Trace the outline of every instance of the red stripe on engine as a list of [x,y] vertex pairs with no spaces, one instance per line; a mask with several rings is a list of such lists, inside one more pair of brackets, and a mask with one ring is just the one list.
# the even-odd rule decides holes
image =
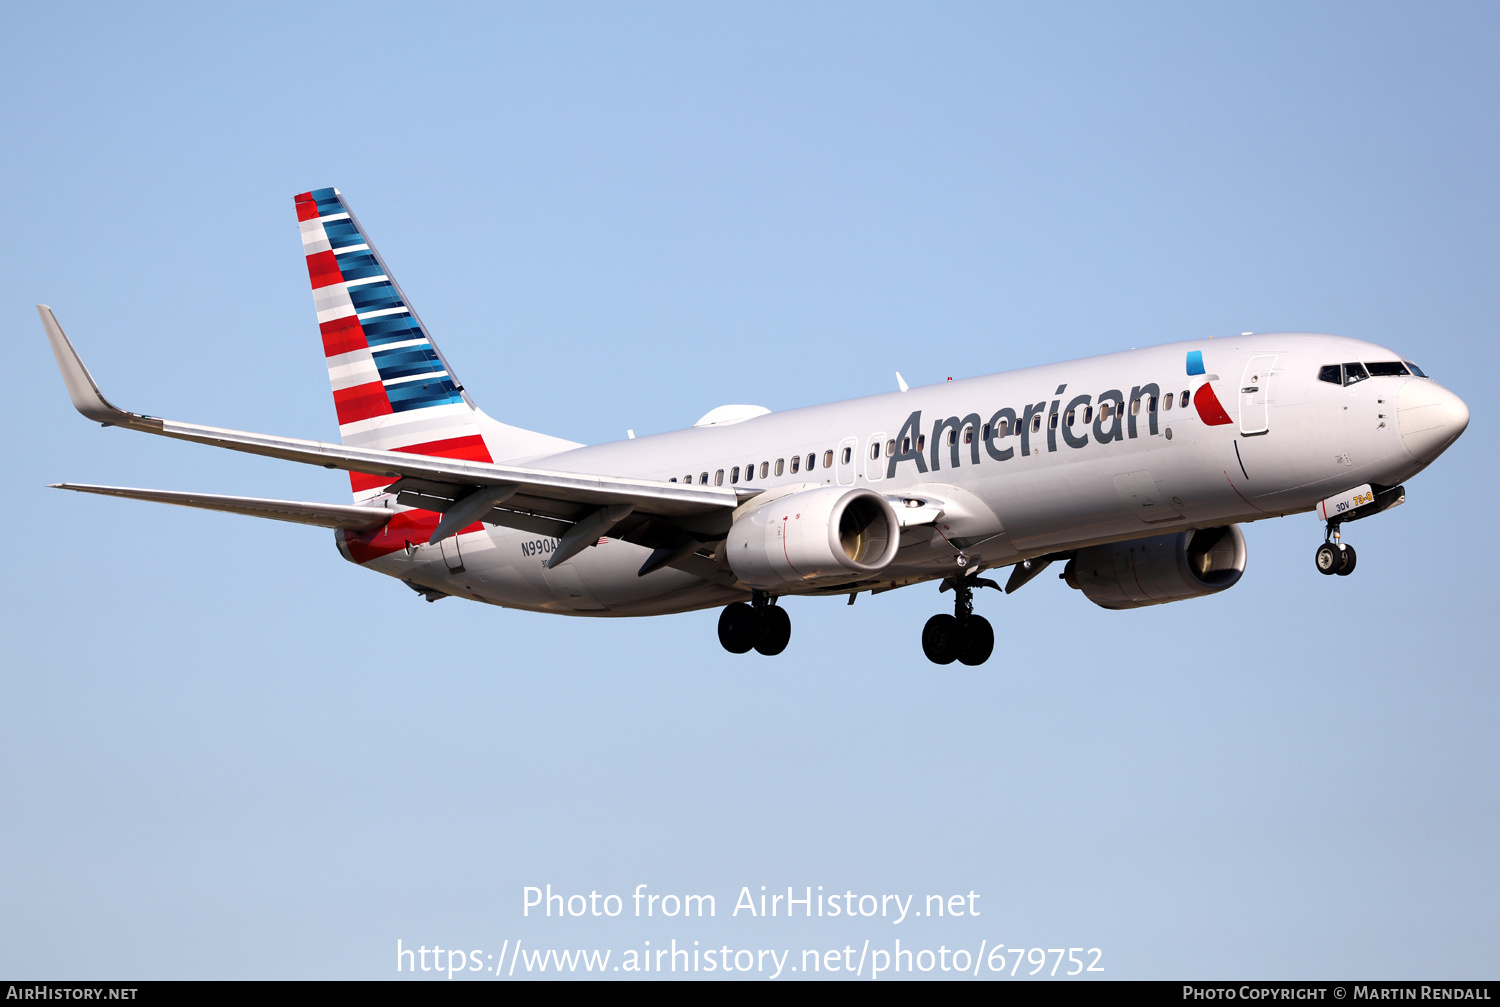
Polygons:
[[[387,525],[377,531],[363,534],[348,531],[344,533],[345,544],[355,561],[363,564],[405,548],[408,542],[418,545],[426,544],[441,519],[441,514],[423,510],[413,510],[393,514]],[[483,525],[476,521],[456,534],[463,534],[483,530]]]
[[350,315],[345,317],[322,323],[320,327],[325,353],[329,357],[368,347],[367,339],[356,316]]
[[312,219],[318,216],[317,205],[310,193],[298,194],[295,198],[298,217],[299,222]]
[[339,282],[343,280],[334,252],[330,250],[311,254],[306,257],[312,288],[317,289]]
[[333,392],[339,425],[343,425],[380,415],[389,414],[393,412],[383,384],[379,380],[335,391]]

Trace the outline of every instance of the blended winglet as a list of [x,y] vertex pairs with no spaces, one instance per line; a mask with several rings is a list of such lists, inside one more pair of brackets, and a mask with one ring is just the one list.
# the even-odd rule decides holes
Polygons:
[[62,329],[50,307],[39,303],[37,309],[73,405],[83,415],[104,425],[139,426],[161,426],[161,421],[119,409],[107,400]]

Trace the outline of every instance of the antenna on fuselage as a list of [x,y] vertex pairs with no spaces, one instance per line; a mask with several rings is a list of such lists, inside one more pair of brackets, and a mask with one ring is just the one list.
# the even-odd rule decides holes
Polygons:
[[909,386],[898,370],[895,374],[899,389],[903,393],[909,390]]

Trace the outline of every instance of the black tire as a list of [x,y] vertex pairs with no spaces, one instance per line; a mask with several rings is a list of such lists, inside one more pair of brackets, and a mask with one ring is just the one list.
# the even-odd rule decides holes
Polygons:
[[722,612],[718,622],[718,635],[723,648],[733,654],[743,654],[748,652],[755,644],[760,633],[760,619],[751,605],[744,603],[734,603],[727,606]]
[[976,615],[969,617],[964,626],[964,643],[957,660],[968,666],[978,666],[984,664],[990,657],[994,648],[994,634],[992,626],[985,618]]
[[791,621],[785,610],[772,605],[764,610],[760,619],[760,631],[753,649],[765,656],[776,656],[784,651],[789,642],[791,631]]
[[958,656],[964,642],[964,636],[956,618],[950,615],[938,614],[928,620],[922,633],[922,645],[924,653],[932,663],[943,665],[952,663]]
[[1315,561],[1318,571],[1325,575],[1333,575],[1337,573],[1341,562],[1338,550],[1330,543],[1325,543],[1318,547],[1315,556]]
[[1354,571],[1356,564],[1356,553],[1352,546],[1344,545],[1341,550],[1341,560],[1336,572],[1338,576],[1347,576]]

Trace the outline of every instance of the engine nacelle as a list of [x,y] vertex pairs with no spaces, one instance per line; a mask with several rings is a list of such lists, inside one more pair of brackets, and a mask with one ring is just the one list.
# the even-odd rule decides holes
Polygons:
[[1082,591],[1089,600],[1106,609],[1131,609],[1217,593],[1235,585],[1245,571],[1247,552],[1244,536],[1235,524],[1103,545],[1079,550],[1065,568],[1064,578],[1071,587]]
[[879,572],[891,563],[899,546],[900,526],[894,510],[884,497],[867,489],[829,486],[795,492],[765,503],[734,521],[726,540],[728,565],[743,584],[769,591],[789,584],[833,580],[848,580]]

